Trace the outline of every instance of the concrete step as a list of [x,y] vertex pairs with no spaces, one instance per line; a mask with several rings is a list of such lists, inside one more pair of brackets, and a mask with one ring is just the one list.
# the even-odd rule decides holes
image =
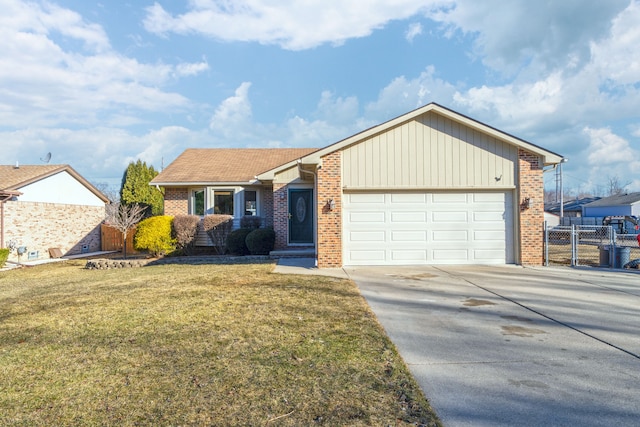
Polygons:
[[275,250],[270,252],[270,257],[273,258],[315,258],[315,248],[305,248],[303,249],[293,249]]

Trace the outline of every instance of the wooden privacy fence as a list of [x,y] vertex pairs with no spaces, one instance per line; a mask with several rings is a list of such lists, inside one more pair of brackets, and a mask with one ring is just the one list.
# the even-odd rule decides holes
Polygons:
[[[122,252],[123,246],[123,236],[121,232],[114,228],[106,224],[101,224],[101,251],[118,251]],[[127,248],[126,250],[127,254],[132,254],[138,252],[134,249],[133,242],[136,228],[132,228],[127,234]]]

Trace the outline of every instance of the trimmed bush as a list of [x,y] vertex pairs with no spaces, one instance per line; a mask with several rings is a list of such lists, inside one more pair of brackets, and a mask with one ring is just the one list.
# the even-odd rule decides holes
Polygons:
[[0,249],[0,268],[3,268],[8,258],[10,251],[9,249],[5,248],[4,249]]
[[258,216],[246,215],[241,218],[240,223],[240,227],[243,228],[255,229],[260,228],[262,222],[262,218]]
[[253,255],[268,255],[274,248],[276,236],[275,231],[271,228],[259,228],[248,234],[245,240],[249,252]]
[[172,226],[173,216],[155,216],[146,219],[140,222],[137,227],[134,241],[134,245],[137,250],[146,250],[154,256],[164,255],[173,252],[176,247],[176,241],[172,237]]
[[241,228],[232,231],[228,236],[226,243],[226,247],[229,252],[234,255],[246,255],[250,253],[245,242],[246,236],[254,230],[250,228]]
[[176,242],[177,249],[182,253],[187,255],[191,255],[195,246],[196,238],[200,221],[200,217],[195,215],[176,215],[173,219],[173,224],[172,235]]
[[228,236],[232,229],[233,223],[233,216],[230,215],[214,214],[205,216],[203,220],[203,226],[212,243],[219,254],[224,254],[226,242]]

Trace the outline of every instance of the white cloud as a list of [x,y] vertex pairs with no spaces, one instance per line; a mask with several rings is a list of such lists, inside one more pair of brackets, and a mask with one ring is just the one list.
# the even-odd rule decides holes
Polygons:
[[637,83],[640,79],[640,52],[638,48],[640,44],[640,27],[638,23],[640,19],[640,3],[634,0],[626,9],[613,19],[611,28],[608,38],[600,42],[591,43],[593,62],[597,67],[600,74],[605,79],[609,79],[615,84],[625,85]]
[[423,29],[421,24],[419,23],[411,23],[409,27],[405,33],[405,37],[407,41],[411,42],[415,39],[414,38],[422,34]]
[[443,24],[448,34],[452,37],[457,31],[473,36],[476,55],[481,58],[484,64],[506,74],[522,72],[522,67],[539,72],[554,69],[571,61],[585,63],[589,58],[589,43],[606,35],[611,20],[629,4],[629,0],[589,1],[577,0],[565,0],[541,4],[534,1],[515,1],[505,2],[501,0],[456,0],[454,5],[449,5],[438,10],[431,14],[431,18]]
[[397,77],[381,90],[376,101],[369,103],[366,107],[366,116],[379,121],[387,120],[431,102],[438,102],[446,105],[451,102],[456,91],[456,87],[452,84],[436,76],[436,70],[434,66],[429,66],[417,77],[412,79],[408,79],[404,76]]
[[[197,74],[209,68],[207,63],[146,64],[113,51],[103,28],[99,25],[88,22],[75,12],[50,3],[28,3],[11,0],[2,0],[1,4],[3,12],[0,16],[0,81],[0,125],[14,128],[69,125],[95,126],[107,122],[116,122],[118,118],[124,118],[122,125],[138,122],[140,112],[163,112],[179,110],[191,104],[184,96],[164,90],[163,87],[177,78]],[[83,48],[73,48],[69,40],[81,41]]]
[[634,181],[627,179],[640,173],[640,152],[636,149],[632,148],[629,141],[612,132],[610,128],[592,128],[586,127],[583,132],[588,137],[589,141],[588,147],[586,147],[587,158],[588,174],[590,181],[602,185],[604,177],[618,177],[624,182],[631,182],[631,188],[638,188],[639,180]]
[[191,76],[196,75],[200,73],[209,69],[209,64],[205,61],[198,63],[182,63],[177,65],[175,69],[176,69],[176,75],[181,76]]
[[612,132],[610,128],[603,128],[597,129],[586,127],[583,132],[588,136],[590,141],[588,149],[589,154],[588,156],[589,166],[594,167],[609,166],[620,163],[627,164],[636,163],[640,162],[637,150],[632,149],[628,141]]
[[408,0],[372,0],[363,5],[362,3],[336,0],[310,0],[303,2],[282,2],[278,0],[234,0],[233,2],[201,1],[192,1],[187,12],[174,16],[157,3],[147,8],[147,15],[144,21],[145,28],[150,32],[162,35],[169,33],[187,34],[196,33],[221,40],[257,42],[263,44],[276,44],[286,49],[295,50],[308,49],[327,43],[338,45],[349,39],[367,36],[377,29],[384,27],[389,21],[404,19],[429,10],[437,5],[450,2],[439,0],[424,1]]
[[216,109],[210,121],[210,128],[215,131],[219,132],[226,136],[231,137],[238,138],[248,132],[248,127],[251,126],[252,112],[252,107],[249,98],[249,90],[251,86],[251,82],[243,82],[235,91],[234,95],[224,100]]

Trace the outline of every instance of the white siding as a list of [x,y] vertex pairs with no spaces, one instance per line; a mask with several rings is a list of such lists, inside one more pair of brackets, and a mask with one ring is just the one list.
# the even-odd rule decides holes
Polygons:
[[517,147],[488,135],[474,130],[434,112],[429,112],[401,125],[371,137],[344,149],[342,158],[343,184],[346,189],[391,189],[446,188],[459,189],[482,188],[511,189],[515,187],[515,176],[517,157]]
[[20,201],[80,205],[100,207],[106,205],[103,201],[85,186],[68,173],[64,171],[17,189],[23,194],[17,199]]

